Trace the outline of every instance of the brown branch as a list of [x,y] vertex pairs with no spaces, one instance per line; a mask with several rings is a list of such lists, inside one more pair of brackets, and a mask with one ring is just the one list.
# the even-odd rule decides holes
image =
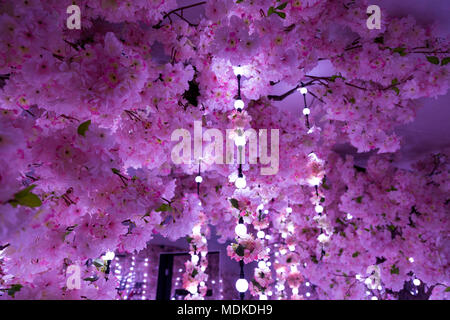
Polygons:
[[158,29],[162,27],[162,25],[163,21],[167,18],[169,18],[170,21],[170,15],[175,13],[179,11],[184,11],[182,10],[186,9],[201,5],[206,3],[206,1],[201,1],[201,2],[186,6],[180,7],[169,12],[165,14],[164,15],[162,19],[157,24],[153,26],[154,29]]

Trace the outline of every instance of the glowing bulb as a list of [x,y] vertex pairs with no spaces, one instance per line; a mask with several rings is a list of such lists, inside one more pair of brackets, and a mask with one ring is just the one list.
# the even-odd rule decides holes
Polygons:
[[293,266],[292,264],[290,268],[291,272],[297,272],[298,270],[296,265],[294,264]]
[[303,111],[303,115],[309,115],[310,113],[310,109],[308,108],[304,108]]
[[287,228],[289,232],[293,233],[295,229],[295,226],[292,224],[290,224]]
[[291,250],[291,252],[295,251],[295,245],[290,245],[291,246],[288,246],[290,252]]
[[292,289],[292,293],[295,295],[297,295],[299,291],[298,288],[297,289],[296,287]]
[[239,66],[233,66],[233,71],[236,76],[242,75],[244,70],[243,71],[243,67]]
[[261,239],[263,239],[265,235],[264,231],[261,230],[257,232],[257,237]]
[[240,223],[236,225],[235,229],[235,233],[240,237],[245,237],[247,233],[247,227],[243,224]]
[[234,141],[236,146],[238,147],[241,146],[245,146],[246,142],[245,136],[244,135],[240,135],[236,137]]
[[235,99],[234,106],[236,110],[242,110],[244,107],[244,103],[241,99],[237,99],[236,101]]
[[191,259],[192,263],[197,264],[199,260],[199,256],[197,255],[192,255]]
[[264,260],[263,262],[262,260],[258,262],[258,267],[259,269],[263,269],[266,268],[266,264]]
[[415,286],[420,286],[421,282],[419,279],[415,279],[414,278],[413,283]]
[[283,291],[285,288],[284,284],[280,284],[278,287],[279,291]]
[[413,263],[414,262],[414,258],[412,257],[411,257],[407,260],[409,260],[409,262]]
[[316,205],[315,208],[316,213],[322,213],[324,209],[321,205]]
[[260,210],[263,210],[264,206],[263,204],[259,204],[257,208],[258,212]]
[[197,290],[197,286],[195,285],[190,285],[192,286],[188,287],[188,291],[192,294],[196,294],[198,289]]
[[235,286],[238,292],[243,293],[247,291],[248,289],[248,283],[246,279],[238,279],[236,282]]
[[303,93],[303,95],[307,94],[308,91],[306,87],[301,87],[299,90],[302,95]]
[[238,177],[235,182],[235,186],[239,189],[242,189],[246,187],[246,181],[244,176],[240,177]]
[[200,284],[200,286],[205,286],[205,282],[203,281],[201,281]]
[[286,212],[289,213],[287,214],[292,213],[292,208],[291,207],[287,207],[286,210]]
[[307,282],[304,284],[308,287],[311,285],[309,284],[311,283]]
[[267,296],[263,294],[261,295],[260,296],[260,300],[268,300]]
[[104,260],[113,260],[115,256],[114,252],[112,251],[107,251],[105,255],[103,256]]
[[287,253],[287,250],[284,248],[283,247],[280,251],[281,254],[283,255]]
[[287,238],[287,233],[283,232],[281,235],[283,239],[284,237],[284,239]]
[[201,183],[203,180],[204,179],[200,176],[196,176],[195,181],[197,183]]
[[356,274],[355,277],[357,280],[361,280],[361,275],[360,274]]
[[192,230],[193,234],[198,235],[199,235],[201,230],[201,226],[199,225],[195,225],[197,226],[194,226]]
[[353,217],[350,213],[347,213],[347,219],[351,220]]
[[375,296],[373,296],[372,295],[371,300],[377,300],[379,299]]
[[306,297],[310,297],[311,294],[308,292],[306,293]]
[[269,267],[271,266],[271,262],[267,262],[266,264],[268,268]]

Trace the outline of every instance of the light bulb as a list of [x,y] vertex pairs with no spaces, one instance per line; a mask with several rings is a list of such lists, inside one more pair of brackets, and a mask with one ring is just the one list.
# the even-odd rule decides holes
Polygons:
[[197,225],[193,227],[192,231],[194,235],[199,235],[201,230],[201,226],[199,225]]
[[379,299],[375,296],[373,296],[372,295],[371,300],[377,300]]
[[291,252],[295,251],[295,245],[292,245],[288,246],[288,247]]
[[105,255],[103,256],[104,260],[113,260],[115,256],[114,252],[112,251],[107,251]]
[[245,146],[246,142],[245,136],[243,135],[239,136],[237,136],[234,141],[236,146],[238,147],[241,146]]
[[192,255],[191,259],[192,263],[197,264],[197,263],[199,260],[199,256],[197,255]]
[[267,210],[268,209],[264,210],[264,214],[268,214],[270,212]]
[[289,224],[287,228],[288,231],[292,233],[295,231],[295,226],[293,224]]
[[266,264],[264,260],[263,262],[262,260],[258,262],[258,267],[259,269],[263,269],[266,268]]
[[321,205],[316,205],[315,208],[316,213],[322,213],[324,209]]
[[261,230],[257,232],[257,237],[261,239],[263,239],[265,235],[264,231]]
[[257,208],[258,212],[260,210],[263,210],[264,206],[263,204],[259,204]]
[[247,233],[247,229],[245,225],[240,223],[236,225],[235,229],[235,233],[240,237],[245,237]]
[[248,289],[248,283],[246,279],[238,279],[236,282],[235,286],[238,292],[243,293],[247,291]]
[[311,294],[308,292],[306,293],[306,297],[310,297]]
[[297,289],[296,287],[292,289],[292,293],[295,295],[298,294],[299,291],[298,288]]
[[243,71],[243,67],[239,66],[233,66],[233,71],[236,76],[242,75],[244,70]]
[[350,213],[347,213],[347,219],[351,220],[353,217]]
[[286,212],[289,213],[287,214],[292,213],[292,208],[291,207],[287,207],[286,210]]
[[415,279],[414,278],[413,283],[415,286],[420,286],[421,282],[419,279]]
[[235,186],[239,189],[242,189],[246,187],[246,181],[244,176],[240,177],[238,177],[235,182]]
[[310,109],[308,108],[304,108],[303,111],[303,115],[309,115],[310,113]]
[[244,102],[240,99],[236,99],[234,103],[234,106],[236,110],[242,109],[241,110],[244,108]]
[[308,91],[306,87],[302,87],[299,89],[300,93],[304,95],[305,93],[306,95]]
[[263,294],[261,295],[260,296],[260,300],[268,300],[267,296]]
[[411,257],[407,260],[409,260],[409,262],[413,263],[414,262],[414,258],[412,257]]
[[203,180],[204,179],[200,176],[196,176],[195,181],[197,183],[201,183]]
[[188,287],[188,291],[192,294],[196,294],[198,289],[197,290],[197,286],[195,285],[190,285],[192,286]]
[[308,288],[310,286],[310,282],[306,282],[305,284]]

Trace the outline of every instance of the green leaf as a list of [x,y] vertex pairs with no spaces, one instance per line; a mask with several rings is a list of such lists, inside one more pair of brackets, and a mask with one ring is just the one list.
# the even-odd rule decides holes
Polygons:
[[311,255],[310,257],[313,263],[318,264],[318,261],[316,256],[315,255]]
[[360,204],[361,203],[362,203],[363,196],[358,196],[360,197],[355,198],[355,201]]
[[399,189],[397,189],[393,186],[391,186],[390,189],[385,190],[388,192],[394,191],[397,191]]
[[267,16],[268,15],[269,16],[275,12],[275,11],[273,6],[271,6],[268,10]]
[[187,235],[186,239],[188,243],[192,243],[190,242],[194,239],[192,237],[188,236]]
[[167,204],[163,203],[165,204],[161,204],[161,206],[154,211],[158,212],[162,212],[171,211],[171,207]]
[[286,17],[286,14],[283,12],[276,11],[275,13],[283,19],[287,18]]
[[94,266],[98,267],[99,268],[103,267],[104,265],[104,264],[103,260],[99,259],[94,259],[93,262]]
[[443,66],[449,63],[450,61],[450,57],[446,57],[442,59],[441,62],[441,66]]
[[98,278],[94,276],[92,276],[90,277],[85,278],[82,280],[86,281],[93,282],[97,280],[98,280]]
[[356,102],[355,98],[351,97],[353,98],[350,98],[349,102],[350,100],[350,103],[354,104]]
[[239,244],[237,248],[235,250],[236,254],[241,257],[245,256],[244,255],[244,252],[245,248],[241,245]]
[[119,170],[115,168],[111,168],[112,172],[115,174],[120,174],[120,170]]
[[397,274],[398,276],[399,272],[399,269],[395,264],[391,266],[391,268],[390,273],[393,274]]
[[358,252],[360,251],[357,251],[353,253],[352,256],[354,258],[358,257],[360,253]]
[[194,268],[194,269],[191,275],[194,279],[195,277],[198,273],[198,270]]
[[447,287],[445,290],[445,292],[450,292],[450,287]]
[[400,92],[400,91],[398,87],[392,87],[392,91],[393,89],[395,91],[398,96]]
[[384,44],[384,36],[380,36],[376,38],[374,40],[375,43]]
[[83,135],[81,136],[85,136],[85,133],[88,129],[91,123],[91,120],[88,120],[86,121],[79,125],[79,126],[77,130],[78,134]]
[[394,78],[391,83],[393,85],[399,84],[398,83],[398,79],[396,78]]
[[8,290],[8,295],[14,297],[15,293],[20,291],[23,286],[20,284],[13,284]]
[[276,7],[276,9],[281,10],[282,10],[287,6],[288,2],[284,2],[284,3]]
[[42,203],[40,199],[37,195],[32,193],[31,191],[35,186],[36,185],[31,185],[15,194],[14,195],[14,199],[9,201],[12,206],[15,207],[18,205],[26,206],[31,207],[38,207],[42,205]]
[[428,56],[426,57],[427,59],[430,63],[438,65],[439,63],[439,59],[437,57],[433,56]]
[[407,48],[400,47],[398,47],[396,48],[393,49],[394,54],[396,52],[400,54],[400,56],[404,56],[406,55],[405,50]]
[[234,208],[239,209],[238,201],[236,199],[232,198],[229,200],[231,204]]

